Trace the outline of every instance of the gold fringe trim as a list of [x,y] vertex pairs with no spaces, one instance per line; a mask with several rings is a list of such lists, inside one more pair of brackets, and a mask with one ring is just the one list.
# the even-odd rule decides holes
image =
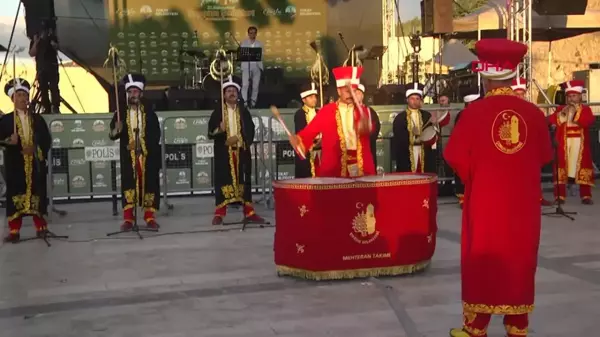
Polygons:
[[505,325],[505,329],[508,335],[511,336],[527,336],[528,332],[528,328],[520,329],[515,326],[507,325]]
[[393,276],[407,274],[411,274],[423,270],[429,266],[431,260],[429,260],[415,264],[398,266],[372,268],[354,269],[342,270],[320,271],[313,271],[289,267],[281,265],[277,265],[276,268],[278,276],[291,276],[305,279],[318,281],[323,280],[335,280],[372,277],[381,276]]
[[472,304],[463,302],[463,311],[478,313],[498,315],[516,315],[530,313],[534,310],[534,305],[496,305],[476,304]]

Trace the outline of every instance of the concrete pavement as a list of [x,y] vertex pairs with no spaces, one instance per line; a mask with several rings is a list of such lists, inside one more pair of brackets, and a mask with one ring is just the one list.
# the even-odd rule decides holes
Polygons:
[[[140,240],[128,233],[109,240],[104,234],[118,228],[119,218],[112,217],[109,203],[92,203],[58,206],[70,212],[64,219],[56,219],[51,229],[58,234],[70,235],[69,242],[53,240],[51,249],[40,241],[0,246],[0,336],[5,337],[217,337],[263,337],[274,336],[297,337],[388,337],[446,336],[449,328],[461,325],[459,257],[460,211],[456,205],[440,205],[438,218],[439,230],[436,253],[431,268],[424,273],[407,277],[317,283],[276,277],[273,259],[273,228],[215,231],[211,224],[213,199],[200,197],[191,199],[171,199],[175,206],[171,215],[159,217],[163,234]],[[600,290],[600,206],[582,206],[573,197],[564,208],[579,212],[575,222],[560,218],[543,217],[543,233],[537,277],[537,307],[531,320],[533,336],[556,337],[578,337],[597,336],[600,332],[597,316]],[[495,319],[490,330],[490,337],[503,336],[500,319]],[[258,205],[258,212],[273,221],[273,213]],[[23,235],[34,234],[30,225],[23,230]],[[233,211],[228,220],[235,220],[241,213]],[[196,231],[187,235],[175,232]]]

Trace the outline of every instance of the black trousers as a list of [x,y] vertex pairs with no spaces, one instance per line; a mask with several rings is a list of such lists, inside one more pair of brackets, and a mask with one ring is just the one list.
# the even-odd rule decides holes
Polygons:
[[59,71],[58,64],[54,64],[51,62],[46,62],[43,64],[38,66],[38,72],[37,70],[39,88],[41,103],[44,109],[44,113],[51,113],[51,107],[58,111],[60,106],[59,75]]

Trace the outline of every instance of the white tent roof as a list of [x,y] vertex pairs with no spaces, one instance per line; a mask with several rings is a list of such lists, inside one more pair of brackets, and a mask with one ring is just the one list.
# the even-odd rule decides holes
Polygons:
[[[533,11],[532,12],[533,37],[535,41],[547,41],[556,40],[595,31],[600,31],[600,11],[592,10],[587,10],[585,15],[540,15]],[[464,17],[458,18],[453,21],[454,35],[460,38],[477,38],[478,29],[482,31],[482,36],[486,37],[501,36],[506,36],[506,24],[508,20],[508,14],[506,4],[506,0],[489,0],[488,3],[472,13]]]

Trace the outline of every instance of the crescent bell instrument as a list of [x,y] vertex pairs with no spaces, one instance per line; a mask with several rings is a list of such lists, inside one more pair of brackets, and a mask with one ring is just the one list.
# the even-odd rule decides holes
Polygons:
[[215,80],[221,80],[221,85],[224,77],[226,78],[233,74],[234,67],[232,62],[227,58],[227,54],[225,50],[221,48],[217,51],[215,55],[215,59],[211,62],[209,70],[210,76]]
[[117,122],[120,122],[120,106],[118,90],[118,78],[125,75],[127,70],[126,69],[124,60],[120,58],[119,51],[112,43],[109,49],[107,58],[104,63],[102,67],[106,67],[110,64],[112,69],[113,79],[113,83],[115,100],[115,104],[117,116]]
[[324,86],[329,84],[329,70],[326,65],[321,52],[317,45],[318,44],[314,41],[309,45],[315,50],[316,54],[316,58],[313,64],[310,69],[310,76],[312,81],[318,83],[319,87],[320,106],[323,107],[324,103],[323,88]]
[[212,78],[220,82],[219,90],[220,88],[220,100],[222,117],[222,121],[226,121],[225,111],[226,107],[225,106],[223,88],[224,78],[227,78],[232,75],[234,71],[234,67],[232,62],[227,58],[227,53],[225,49],[221,48],[216,51],[215,58],[211,63],[209,69],[209,73]]
[[360,58],[358,57],[357,53],[362,51],[363,47],[362,46],[356,47],[358,46],[354,45],[350,49],[348,53],[347,59],[344,61],[343,65],[346,66],[358,67],[362,67],[362,62]]

